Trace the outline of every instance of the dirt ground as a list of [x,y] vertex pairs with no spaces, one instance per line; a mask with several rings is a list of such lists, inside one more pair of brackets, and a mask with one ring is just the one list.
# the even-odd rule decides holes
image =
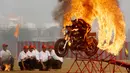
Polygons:
[[[64,59],[64,62],[62,66],[62,69],[58,70],[51,69],[50,71],[44,71],[44,73],[67,73],[71,66],[74,61],[74,59]],[[0,73],[43,73],[43,71],[37,71],[39,70],[31,71],[20,71],[16,60],[15,62],[14,71],[7,72],[1,71]],[[114,66],[113,65],[109,65],[105,70],[105,73],[112,73],[112,69]],[[127,73],[126,69],[121,67],[120,66],[121,72],[119,72],[118,68],[115,69],[117,70],[116,73],[121,73],[122,72],[123,73]],[[77,70],[77,66],[75,62],[75,65],[73,67],[71,72],[75,72]],[[83,68],[85,66],[82,64],[79,66]],[[88,67],[92,69],[93,68],[95,68],[91,66],[93,65],[91,65]],[[104,63],[103,63],[104,67],[108,64]],[[130,63],[130,61],[124,61],[129,63]],[[83,73],[89,73],[87,71]],[[95,62],[97,65],[99,67],[98,65],[99,64]],[[94,71],[91,73],[96,73]],[[111,70],[111,71],[110,72],[110,70]]]

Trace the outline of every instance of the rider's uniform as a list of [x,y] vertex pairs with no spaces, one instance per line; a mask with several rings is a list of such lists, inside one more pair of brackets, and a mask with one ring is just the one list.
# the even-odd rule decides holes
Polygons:
[[72,29],[78,29],[78,31],[74,34],[79,34],[81,36],[77,36],[83,38],[86,33],[88,34],[91,30],[91,26],[82,19],[78,19],[76,22],[76,20],[72,22]]

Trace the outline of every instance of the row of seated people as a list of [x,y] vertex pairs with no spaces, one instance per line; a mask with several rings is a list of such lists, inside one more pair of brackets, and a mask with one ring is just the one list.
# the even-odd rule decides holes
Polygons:
[[61,69],[63,61],[63,58],[62,57],[58,57],[55,53],[54,48],[53,50],[53,46],[52,46],[48,48],[47,47],[44,43],[42,46],[42,50],[40,52],[36,49],[34,45],[30,45],[30,46],[25,45],[23,48],[23,52],[22,50],[19,54],[18,60],[18,64],[21,70],[30,70],[39,69],[41,71],[47,71],[51,69]]

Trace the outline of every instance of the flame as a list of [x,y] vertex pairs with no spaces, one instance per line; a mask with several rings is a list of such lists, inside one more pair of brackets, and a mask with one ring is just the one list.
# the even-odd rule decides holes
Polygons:
[[[73,16],[84,19],[86,21],[89,23],[93,23],[92,22],[94,19],[95,18],[93,13],[95,12],[93,11],[92,10],[92,4],[90,3],[93,3],[87,0],[71,0],[71,6],[70,10],[67,10],[69,11],[64,14],[64,26],[69,25],[71,24],[70,20],[72,16]],[[84,4],[88,2],[89,2],[89,4]]]
[[[126,36],[125,35],[125,24],[124,20],[123,15],[118,5],[118,4],[117,0],[71,0],[71,7],[69,11],[68,9],[68,11],[64,13],[64,26],[69,25],[71,24],[70,20],[72,16],[76,16],[75,17],[84,19],[85,21],[91,25],[95,18],[96,19],[97,19],[99,24],[98,37],[98,46],[101,50],[105,50],[110,53],[116,55],[118,55],[120,50],[122,49]],[[114,36],[114,38],[111,37]],[[111,44],[109,43],[112,42]]]
[[11,65],[9,64],[10,65],[6,64],[3,66],[5,66],[5,70],[3,71],[10,71],[10,69]]

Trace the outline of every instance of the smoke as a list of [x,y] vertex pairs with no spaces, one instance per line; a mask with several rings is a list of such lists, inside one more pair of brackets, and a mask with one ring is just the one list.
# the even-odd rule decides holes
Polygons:
[[62,25],[63,25],[64,12],[65,14],[71,7],[70,3],[71,5],[71,0],[58,0],[58,3],[56,7],[53,12],[53,16],[52,14],[54,20],[58,23]]

